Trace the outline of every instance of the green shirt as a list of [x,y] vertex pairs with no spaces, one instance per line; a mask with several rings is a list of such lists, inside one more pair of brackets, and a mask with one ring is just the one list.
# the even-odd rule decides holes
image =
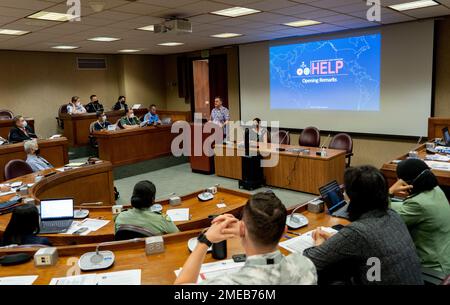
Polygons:
[[125,116],[121,118],[120,122],[122,126],[127,125],[140,125],[140,122],[138,118],[137,117],[129,118],[126,116]]
[[150,208],[146,209],[139,209],[133,208],[126,211],[121,212],[115,219],[115,231],[117,231],[120,225],[132,225],[142,227],[156,234],[166,234],[179,232],[179,230],[169,217],[156,212],[152,212]]
[[415,196],[408,198],[403,202],[391,202],[391,207],[398,212],[406,224],[416,247],[417,252],[423,267],[430,268],[443,272],[450,272],[450,205],[443,191],[438,186],[432,190],[421,193]]

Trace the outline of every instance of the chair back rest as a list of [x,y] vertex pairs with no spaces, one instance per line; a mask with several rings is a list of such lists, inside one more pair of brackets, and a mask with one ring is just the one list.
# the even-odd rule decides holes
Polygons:
[[299,144],[300,146],[313,147],[319,147],[320,145],[320,131],[315,127],[308,127],[304,129],[300,135],[299,140]]
[[68,104],[64,104],[59,107],[58,114],[64,114],[68,112],[67,109]]
[[139,226],[131,225],[120,225],[116,233],[115,234],[115,239],[116,241],[133,239],[134,238],[140,238],[161,235]]
[[89,131],[91,135],[94,131],[94,126],[96,122],[95,121],[91,123],[89,127]]
[[270,139],[271,143],[280,144],[290,145],[290,135],[288,131],[283,130],[279,130],[279,131],[272,133],[271,132]]
[[33,171],[31,167],[25,161],[18,159],[17,159],[9,161],[5,166],[4,173],[5,180],[9,180],[12,179],[29,174],[33,173]]
[[0,111],[0,120],[8,120],[13,119],[14,115],[13,114],[10,110],[2,109]]
[[329,145],[330,150],[331,149],[335,149],[344,150],[348,153],[352,153],[353,149],[353,142],[351,136],[345,133],[340,133],[333,136],[333,137]]

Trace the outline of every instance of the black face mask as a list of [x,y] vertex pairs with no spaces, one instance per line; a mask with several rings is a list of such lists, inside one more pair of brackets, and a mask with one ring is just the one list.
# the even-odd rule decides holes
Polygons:
[[36,155],[40,155],[40,149],[37,149],[35,152]]

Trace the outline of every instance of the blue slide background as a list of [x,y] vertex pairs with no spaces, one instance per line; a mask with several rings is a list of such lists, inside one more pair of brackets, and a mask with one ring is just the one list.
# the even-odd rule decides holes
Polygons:
[[[376,34],[339,39],[270,47],[270,83],[271,109],[313,109],[359,111],[380,111],[380,80],[381,34]],[[338,75],[298,75],[296,70],[302,67],[310,68],[311,61],[324,60],[335,60],[344,59],[344,66]],[[308,83],[304,82],[320,78],[329,80],[326,82]],[[332,77],[334,82],[328,82]]]

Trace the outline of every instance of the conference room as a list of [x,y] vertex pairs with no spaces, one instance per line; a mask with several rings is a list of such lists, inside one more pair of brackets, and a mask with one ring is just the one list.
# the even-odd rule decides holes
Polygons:
[[[450,77],[450,0],[409,0],[366,1],[362,0],[94,0],[1,0],[0,9],[0,92],[0,285],[171,285],[171,299],[187,300],[194,295],[175,295],[180,284],[219,285],[231,293],[234,285],[266,285],[250,298],[276,302],[295,292],[281,287],[288,285],[417,285],[430,287],[450,284]],[[201,302],[216,302],[218,297],[211,294]]]

